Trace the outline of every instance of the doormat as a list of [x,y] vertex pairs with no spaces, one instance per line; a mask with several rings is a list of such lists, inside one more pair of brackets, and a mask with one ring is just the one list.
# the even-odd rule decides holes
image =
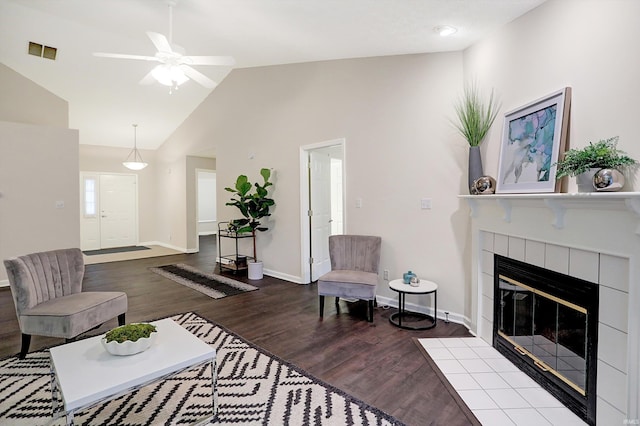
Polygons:
[[104,249],[94,250],[83,251],[83,255],[84,254],[88,256],[96,255],[109,254],[126,252],[135,251],[145,250],[149,250],[151,248],[144,246],[125,246],[123,247],[117,247]]
[[257,287],[216,274],[210,274],[199,270],[191,266],[184,264],[173,264],[158,267],[148,268],[153,272],[180,284],[184,285],[200,292],[212,298],[217,299],[259,289]]

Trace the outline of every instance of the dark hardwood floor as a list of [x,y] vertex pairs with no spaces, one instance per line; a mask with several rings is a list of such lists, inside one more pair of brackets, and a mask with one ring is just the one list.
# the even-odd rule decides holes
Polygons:
[[[445,425],[449,426],[479,424],[469,411],[458,404],[450,387],[445,384],[421,352],[414,339],[426,337],[471,336],[463,326],[442,321],[433,329],[424,331],[406,331],[391,325],[387,319],[394,309],[375,308],[373,324],[366,321],[366,303],[340,301],[338,315],[331,297],[326,304],[324,321],[319,320],[316,284],[300,285],[265,276],[264,280],[250,281],[242,277],[235,278],[256,285],[260,290],[216,300],[150,272],[149,267],[175,263],[186,263],[209,273],[215,264],[216,248],[215,237],[202,237],[200,245],[201,252],[194,254],[185,254],[85,266],[84,291],[114,290],[127,292],[129,302],[127,322],[152,320],[183,312],[192,311],[224,326],[274,354],[304,369],[313,375],[411,425]],[[20,348],[20,335],[11,294],[7,287],[0,290],[0,358],[16,355]],[[33,336],[31,350],[60,344],[63,340]],[[103,325],[97,332],[103,332],[117,325],[116,319]]]

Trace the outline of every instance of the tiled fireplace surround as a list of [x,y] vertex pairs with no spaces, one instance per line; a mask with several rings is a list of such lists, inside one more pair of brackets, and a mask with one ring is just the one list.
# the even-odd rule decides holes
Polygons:
[[598,425],[639,424],[640,331],[640,193],[621,193],[609,194],[594,193],[590,194],[553,194],[464,196],[472,209],[472,314],[470,328],[491,345],[493,340],[494,253],[599,284],[599,311],[596,420]]

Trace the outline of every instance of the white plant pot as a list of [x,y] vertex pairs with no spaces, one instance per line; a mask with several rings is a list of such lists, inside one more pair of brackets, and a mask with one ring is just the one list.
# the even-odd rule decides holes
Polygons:
[[124,356],[133,355],[144,351],[151,347],[157,336],[157,332],[152,332],[148,338],[140,338],[134,342],[128,340],[122,343],[120,343],[113,341],[107,343],[104,337],[101,340],[103,347],[112,355]]
[[263,278],[263,262],[261,261],[249,261],[248,264],[248,279],[253,280],[258,280]]

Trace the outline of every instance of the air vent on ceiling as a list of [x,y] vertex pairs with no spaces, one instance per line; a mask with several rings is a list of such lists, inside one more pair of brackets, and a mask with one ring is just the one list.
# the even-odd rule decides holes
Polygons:
[[57,52],[57,48],[42,45],[42,44],[31,42],[29,42],[28,49],[28,54],[48,59],[55,60]]

